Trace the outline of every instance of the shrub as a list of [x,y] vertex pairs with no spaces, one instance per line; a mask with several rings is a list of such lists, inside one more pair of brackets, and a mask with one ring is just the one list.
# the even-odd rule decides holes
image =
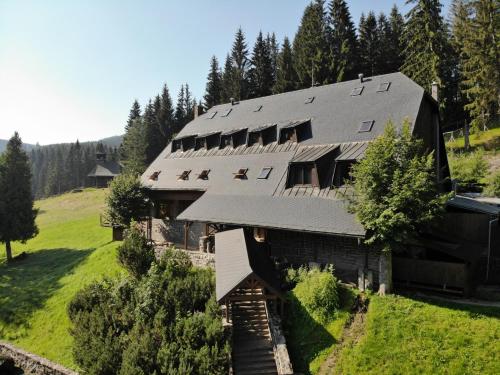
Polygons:
[[487,186],[485,192],[486,195],[489,196],[500,197],[500,170],[498,170],[490,176],[487,181]]
[[484,152],[480,149],[474,152],[460,154],[450,153],[448,158],[451,171],[451,177],[465,183],[479,183],[485,176],[489,167],[484,157]]
[[144,192],[144,189],[137,177],[129,174],[121,174],[113,179],[110,185],[110,190],[109,194],[106,198],[107,208],[106,216],[113,225],[118,225],[127,228],[131,224],[132,220],[138,220],[144,211],[148,206],[147,198]]
[[125,240],[118,248],[118,262],[135,278],[139,278],[145,274],[146,274],[154,260],[155,255],[153,246],[149,244],[138,227],[133,223],[131,227],[127,232]]
[[301,279],[293,290],[293,294],[297,299],[305,308],[310,315],[322,322],[326,322],[334,318],[336,311],[340,308],[339,291],[339,285],[338,281],[332,272],[331,268],[322,271],[317,268],[313,268],[306,273],[302,272]]

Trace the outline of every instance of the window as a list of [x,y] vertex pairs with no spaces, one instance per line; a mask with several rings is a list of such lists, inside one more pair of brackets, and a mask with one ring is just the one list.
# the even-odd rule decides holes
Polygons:
[[216,116],[217,112],[218,111],[213,111],[215,112],[210,112],[212,113],[208,114],[206,118],[208,119],[212,119]]
[[226,110],[221,114],[221,117],[228,117],[229,113],[230,114],[232,110],[232,108],[230,108]]
[[318,185],[316,181],[312,181],[317,179],[313,178],[314,167],[314,163],[302,163],[300,164],[296,164],[291,166],[290,176],[289,183],[289,187],[300,185],[311,185],[316,186]]
[[297,121],[293,121],[285,125],[280,129],[279,136],[279,143],[282,144],[288,142],[300,142],[311,137],[312,136],[311,127],[311,120],[299,120]]
[[391,83],[389,82],[381,82],[378,87],[377,92],[384,92],[388,91]]
[[254,112],[260,112],[263,107],[262,105],[258,105],[254,110]]
[[234,173],[233,172],[234,178],[234,179],[238,179],[240,180],[247,179],[247,176],[246,176],[248,169],[245,169],[243,168],[238,170],[238,172]]
[[197,178],[203,180],[208,180],[208,176],[210,171],[209,169],[205,170],[202,170],[200,174],[199,174]]
[[313,103],[313,102],[315,98],[313,95],[312,97],[308,97],[305,101],[304,103],[307,104]]
[[364,89],[364,86],[359,86],[361,87],[356,87],[352,90],[351,95],[352,96],[360,96],[362,93]]
[[261,146],[265,146],[270,143],[275,142],[277,138],[277,127],[275,123],[271,125],[265,125],[255,129],[249,132],[248,137],[247,146],[251,146],[256,143],[260,144]]
[[258,177],[258,179],[267,179],[269,176],[273,168],[271,167],[264,167],[261,171]]
[[358,133],[365,132],[370,132],[374,123],[374,120],[369,120],[361,122],[360,126],[358,130]]
[[159,176],[161,172],[162,171],[155,171],[149,178],[149,180],[153,181],[157,181]]
[[254,238],[257,242],[261,242],[261,243],[266,241],[266,236],[267,232],[265,228],[261,228],[255,227],[254,230]]
[[335,167],[333,185],[339,187],[345,185],[346,181],[352,181],[352,176],[350,175],[351,169],[355,161],[351,160],[346,160],[348,161],[338,161],[335,163]]
[[204,148],[206,149],[207,147],[207,139],[204,137],[200,138],[196,138],[195,143],[195,150],[198,150]]
[[189,179],[189,175],[191,171],[192,170],[186,170],[181,173],[183,174],[178,175],[178,180],[187,180]]

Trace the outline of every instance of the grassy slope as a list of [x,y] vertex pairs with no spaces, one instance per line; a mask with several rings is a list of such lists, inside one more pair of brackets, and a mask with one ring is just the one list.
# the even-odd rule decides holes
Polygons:
[[91,281],[106,276],[112,277],[120,272],[115,257],[117,243],[111,243],[111,229],[99,227],[99,214],[104,202],[104,190],[87,190],[81,193],[72,193],[36,202],[41,211],[37,220],[41,233],[26,244],[14,244],[14,254],[27,251],[30,256],[7,267],[3,250],[0,256],[0,339],[5,339],[25,349],[67,366],[75,368],[71,353],[71,337],[68,332],[69,326],[66,309],[68,303],[77,290]]
[[366,335],[353,347],[344,349],[340,354],[336,373],[345,375],[354,374],[500,374],[500,309],[480,307],[467,307],[460,305],[438,303],[395,296],[382,297],[372,296],[367,317]]

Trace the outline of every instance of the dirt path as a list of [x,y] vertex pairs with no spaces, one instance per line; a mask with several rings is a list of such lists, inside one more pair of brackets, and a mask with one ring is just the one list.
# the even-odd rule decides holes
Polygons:
[[327,375],[334,374],[337,363],[339,353],[343,350],[343,348],[355,346],[363,336],[365,332],[366,319],[366,315],[368,304],[368,300],[362,296],[358,296],[353,311],[351,318],[347,323],[342,334],[341,340],[324,362],[318,371],[318,375]]

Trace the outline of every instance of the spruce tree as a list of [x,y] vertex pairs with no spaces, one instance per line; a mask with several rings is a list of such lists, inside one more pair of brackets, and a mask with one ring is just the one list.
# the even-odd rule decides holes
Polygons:
[[209,73],[207,77],[206,90],[204,97],[204,106],[208,109],[216,105],[220,104],[223,96],[222,89],[223,91],[222,78],[222,74],[221,74],[217,58],[214,56],[212,56],[210,64],[210,69]]
[[276,37],[274,31],[271,35],[267,34],[266,40],[270,54],[272,70],[273,83],[273,87],[276,81],[277,77],[278,58],[279,56],[279,45],[276,39]]
[[163,137],[164,147],[172,140],[174,128],[174,112],[173,108],[172,101],[168,88],[166,84],[164,84],[162,91],[160,103],[160,109],[157,115],[157,119],[159,126],[159,130]]
[[174,134],[176,134],[181,130],[184,125],[185,117],[186,119],[185,102],[185,92],[184,85],[182,84],[178,94],[177,102],[175,111],[174,115],[175,123]]
[[126,131],[131,125],[133,121],[134,120],[139,117],[141,116],[141,109],[139,104],[137,100],[134,100],[132,107],[130,111],[126,127],[125,128]]
[[222,102],[225,103],[229,102],[231,97],[233,97],[234,88],[233,81],[233,64],[231,56],[228,54],[225,61],[224,68],[222,76]]
[[259,97],[269,95],[271,94],[273,85],[273,70],[271,57],[268,44],[263,37],[262,32],[259,32],[257,39],[254,46],[251,62],[251,67],[249,71],[249,97]]
[[359,74],[359,60],[356,31],[352,21],[348,6],[345,0],[332,0],[329,4],[329,11],[330,41],[332,50],[332,54],[334,63],[333,78],[336,82],[353,79]]
[[248,71],[249,65],[248,56],[248,52],[244,34],[241,28],[239,28],[236,33],[232,48],[231,55],[233,65],[232,72],[232,90],[233,88],[232,96],[237,100],[243,100],[247,98],[249,94],[248,81]]
[[390,29],[390,33],[388,39],[388,45],[386,49],[387,56],[386,57],[387,61],[387,65],[389,72],[396,72],[400,70],[403,63],[403,47],[401,35],[402,35],[404,28],[404,19],[400,12],[395,4],[391,10],[389,19]]
[[463,62],[462,68],[464,91],[470,101],[465,106],[472,120],[471,125],[478,130],[482,130],[489,120],[494,120],[498,116],[500,92],[500,3],[496,0],[476,0],[470,2],[470,11],[472,15],[469,20],[463,25],[466,32],[463,38],[462,58]]
[[391,51],[391,30],[390,23],[385,14],[381,12],[378,17],[377,22],[377,31],[378,43],[379,47],[378,52],[376,56],[376,61],[375,74],[384,74],[392,72],[390,65],[390,61],[388,58]]
[[408,0],[407,3],[414,4],[412,9],[407,13],[405,26],[403,34],[403,42],[405,46],[404,52],[405,60],[402,67],[402,72],[412,79],[429,92],[431,91],[432,82],[436,82],[443,88],[445,84],[445,78],[449,69],[448,61],[449,47],[447,39],[447,30],[441,14],[441,4],[439,0]]
[[148,130],[146,124],[146,120],[141,117],[135,119],[127,132],[124,136],[122,144],[122,163],[124,167],[123,172],[134,175],[142,174],[146,168],[147,149],[148,145],[147,140]]
[[291,91],[295,89],[297,84],[297,78],[296,73],[294,68],[292,48],[289,39],[285,36],[283,43],[281,51],[278,57],[277,76],[275,85],[273,89],[273,93],[281,93]]
[[294,61],[294,65],[298,80],[298,88],[305,88],[310,87],[314,84],[323,84],[331,81],[331,52],[328,41],[327,28],[322,1],[317,1],[310,4],[306,7],[293,43]]
[[379,59],[379,50],[380,46],[379,39],[376,16],[371,10],[366,16],[362,13],[359,24],[359,35],[360,57],[362,74],[363,73],[370,76],[377,74],[377,66]]
[[194,116],[194,107],[197,105],[196,100],[192,95],[192,94],[189,88],[189,86],[186,82],[184,91],[185,99],[184,105],[185,111],[185,117],[180,130],[189,122],[193,120]]
[[11,242],[18,241],[25,242],[38,234],[38,229],[35,221],[38,211],[34,206],[31,184],[31,170],[28,156],[22,148],[22,142],[17,131],[9,141],[0,163],[0,242],[4,243],[6,247],[6,255],[7,261],[11,261],[12,257]]

